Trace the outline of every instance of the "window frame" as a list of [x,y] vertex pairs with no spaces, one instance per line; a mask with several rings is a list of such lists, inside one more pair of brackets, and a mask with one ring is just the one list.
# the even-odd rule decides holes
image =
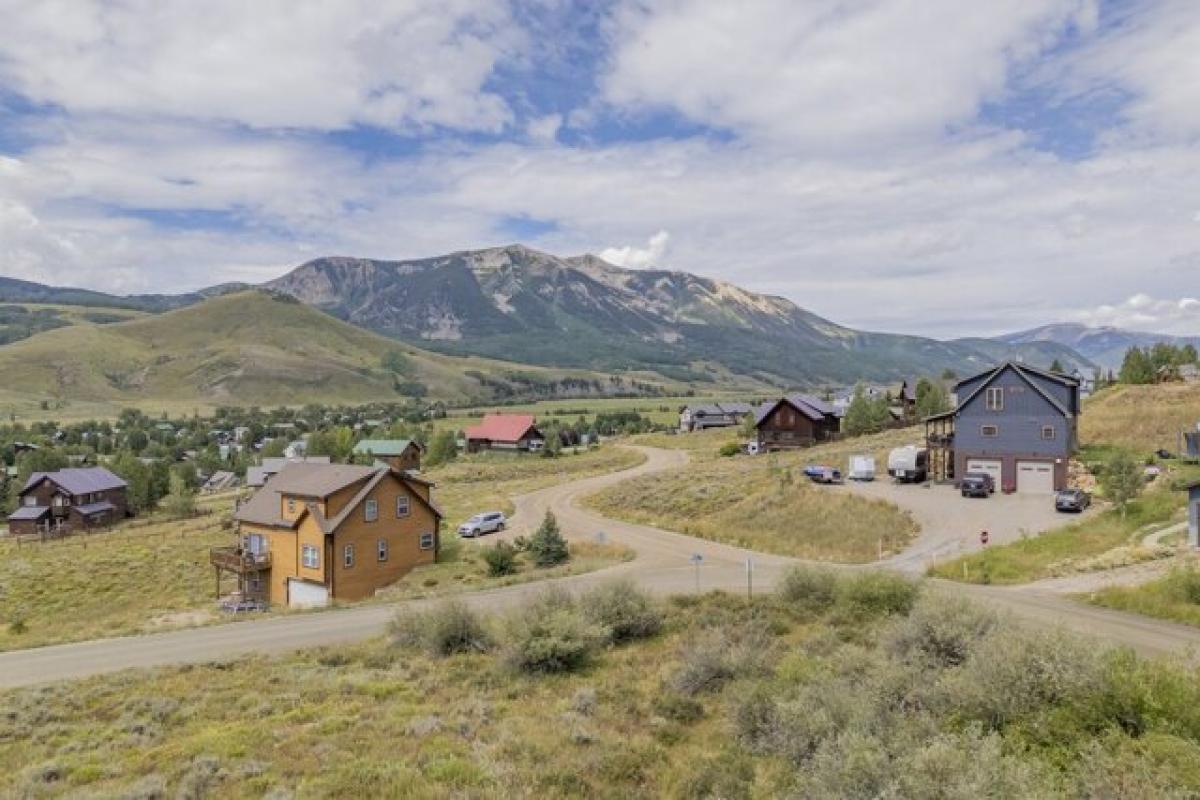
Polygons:
[[[320,569],[320,550],[316,546],[309,544],[303,544],[301,550],[301,562],[303,567],[309,569]],[[312,555],[311,563],[308,555]]]
[[[396,515],[398,519],[408,518],[411,514],[411,503],[410,499],[406,493],[401,493],[396,496]],[[401,504],[403,504],[403,510],[401,510]]]
[[987,387],[985,391],[985,405],[987,410],[1001,412],[1004,410],[1004,387]]
[[354,567],[355,563],[355,547],[353,543],[350,543],[343,546],[343,568],[349,569]]
[[296,500],[292,497],[288,497],[286,500],[286,506],[288,514],[292,514],[296,512]]
[[[980,425],[980,434],[982,438],[998,438],[1000,431],[999,425],[992,423]],[[989,428],[993,432],[989,433]]]
[[419,548],[422,550],[430,550],[434,549],[436,539],[434,533],[430,532],[424,532],[419,535]]
[[377,563],[385,563],[388,561],[390,552],[390,545],[387,539],[379,539],[377,542]]
[[1041,439],[1044,441],[1054,441],[1057,437],[1057,432],[1055,426],[1051,425],[1043,425],[1041,428]]
[[364,501],[363,507],[364,521],[368,523],[377,522],[379,517],[378,508],[378,501],[373,498],[369,498]]

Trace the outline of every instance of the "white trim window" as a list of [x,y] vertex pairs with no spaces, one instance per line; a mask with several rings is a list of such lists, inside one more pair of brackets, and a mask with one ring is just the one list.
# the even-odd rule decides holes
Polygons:
[[1056,437],[1056,431],[1054,426],[1047,425],[1042,427],[1041,432],[1041,438],[1044,440],[1054,440]]
[[999,426],[992,424],[985,425],[982,425],[980,431],[982,437],[989,438],[994,438],[998,436],[999,432]]
[[295,513],[296,509],[296,502],[294,498],[289,497],[286,502],[287,504],[287,513],[291,514]]
[[377,543],[377,562],[385,562],[388,560],[389,550],[389,545],[387,539],[380,539]]
[[343,563],[345,568],[351,568],[354,566],[355,554],[355,546],[352,544],[346,544],[343,549]]
[[990,411],[1003,411],[1004,407],[1004,387],[989,387],[986,391],[986,408]]
[[378,501],[374,499],[367,499],[364,504],[364,518],[366,522],[374,522],[378,520]]
[[302,548],[302,564],[305,568],[316,569],[320,568],[320,559],[319,550],[315,545],[305,544]]
[[396,514],[397,518],[405,518],[409,516],[411,512],[409,498],[407,494],[399,494],[396,498]]
[[433,549],[435,539],[434,534],[430,532],[420,534],[419,545],[421,550],[428,550]]

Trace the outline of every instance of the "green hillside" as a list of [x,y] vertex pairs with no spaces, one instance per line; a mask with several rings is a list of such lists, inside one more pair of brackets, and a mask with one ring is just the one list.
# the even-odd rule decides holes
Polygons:
[[114,324],[64,326],[0,348],[0,372],[7,377],[0,389],[0,403],[15,410],[48,402],[54,408],[65,406],[86,408],[127,405],[188,408],[221,405],[269,405],[314,402],[360,402],[418,396],[456,401],[485,401],[508,397],[551,397],[572,392],[601,394],[616,391],[618,385],[606,375],[582,371],[552,370],[478,358],[463,358],[434,354],[364,331],[288,298],[252,290],[223,296],[180,310]]

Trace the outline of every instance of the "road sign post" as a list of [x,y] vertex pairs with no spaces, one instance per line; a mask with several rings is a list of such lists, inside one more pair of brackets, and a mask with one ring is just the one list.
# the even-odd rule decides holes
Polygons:
[[753,580],[754,564],[752,558],[747,558],[745,563],[747,582],[747,595],[748,599],[752,599],[753,589]]
[[691,561],[695,569],[695,584],[697,595],[700,591],[700,566],[703,560],[703,556],[698,553],[691,555]]

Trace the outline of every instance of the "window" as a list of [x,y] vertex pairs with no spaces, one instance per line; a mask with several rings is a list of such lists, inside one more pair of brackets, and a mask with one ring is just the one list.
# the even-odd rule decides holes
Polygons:
[[420,549],[427,550],[434,548],[434,533],[421,533],[419,542],[420,544]]
[[407,517],[410,513],[409,497],[405,494],[397,495],[396,502],[396,516],[399,518]]
[[24,498],[24,505],[27,507],[33,507],[37,506],[37,499],[34,495],[29,495]]
[[986,409],[993,411],[1002,411],[1004,406],[1004,389],[1000,386],[986,389]]
[[377,560],[380,562],[386,562],[388,559],[388,550],[389,548],[387,540],[382,539],[377,542]]
[[981,436],[989,438],[995,438],[998,434],[999,430],[997,425],[983,425],[981,428]]
[[319,552],[316,546],[305,544],[302,549],[302,563],[304,567],[314,569],[319,568]]
[[1056,432],[1054,426],[1042,426],[1041,437],[1044,440],[1054,440],[1056,437]]
[[296,501],[292,498],[287,498],[287,510],[289,514],[295,513],[296,505]]
[[348,544],[344,546],[343,557],[344,567],[349,568],[354,567],[355,549],[353,544]]
[[364,508],[364,517],[366,522],[375,522],[378,518],[378,502],[374,499],[369,499],[365,501]]

